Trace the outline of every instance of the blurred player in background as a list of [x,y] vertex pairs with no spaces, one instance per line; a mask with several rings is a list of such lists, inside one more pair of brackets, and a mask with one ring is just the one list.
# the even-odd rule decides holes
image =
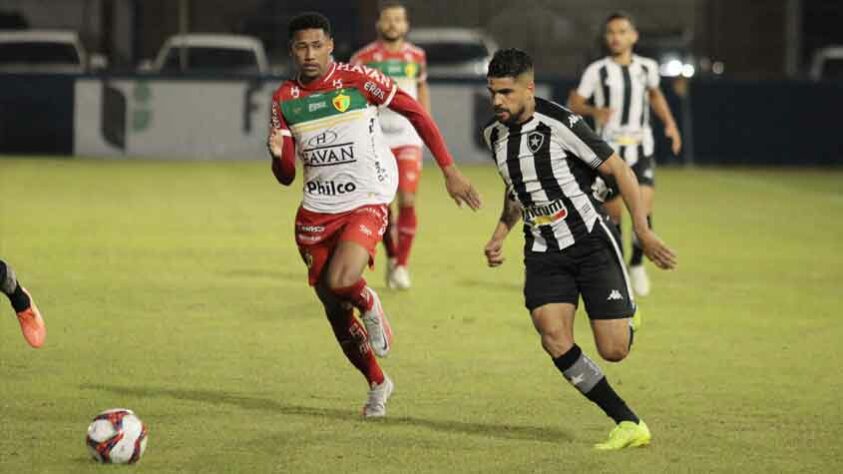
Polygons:
[[[399,173],[397,226],[390,206],[389,225],[383,239],[388,259],[386,280],[389,288],[405,290],[411,286],[408,262],[413,241],[418,227],[415,200],[422,168],[422,141],[409,121],[400,114],[387,109],[383,111],[380,117],[381,126],[388,145],[397,159]],[[376,25],[379,39],[365,46],[351,58],[351,64],[362,64],[378,70],[391,77],[402,90],[419,101],[429,115],[431,111],[426,76],[426,58],[423,50],[406,41],[409,26],[407,10],[401,2],[389,1],[381,4]]]
[[647,225],[638,184],[629,166],[574,113],[552,102],[535,97],[533,61],[524,51],[509,49],[496,52],[490,64],[487,76],[495,117],[484,129],[484,137],[506,186],[501,217],[485,250],[488,265],[495,268],[504,262],[502,251],[504,240],[520,219],[524,219],[525,303],[544,348],[564,378],[617,423],[606,442],[595,445],[597,449],[612,450],[645,445],[651,440],[650,430],[615,392],[597,364],[588,357],[574,341],[574,319],[578,301],[582,296],[590,321],[598,352],[606,361],[619,362],[628,355],[636,328],[632,318],[636,309],[619,246],[620,241],[598,203],[591,199],[591,190],[598,173],[614,179],[633,220],[633,227],[647,256],[662,269],[675,266],[675,256]]
[[[610,55],[591,64],[586,68],[578,88],[569,95],[569,107],[576,113],[594,118],[600,136],[612,146],[634,171],[641,186],[644,208],[648,224],[651,228],[655,178],[654,140],[650,123],[650,107],[664,124],[666,136],[672,141],[672,152],[678,155],[682,144],[681,136],[666,100],[659,87],[659,66],[657,62],[634,54],[633,48],[639,36],[631,16],[625,13],[619,12],[610,15],[605,22],[605,41]],[[650,294],[650,281],[643,264],[643,251],[639,240],[633,234],[630,273],[634,290],[640,297]],[[620,231],[622,209],[616,184],[608,180],[609,193],[604,206]],[[594,97],[594,106],[587,105],[587,99]]]
[[[269,143],[273,173],[281,184],[290,185],[295,178],[296,156],[303,162],[303,200],[296,216],[295,237],[301,255],[309,270],[308,278],[323,305],[336,337],[349,361],[364,375],[370,387],[369,396],[363,410],[364,417],[383,417],[386,412],[386,403],[393,389],[393,382],[382,370],[373,355],[386,356],[390,348],[392,332],[378,296],[366,283],[362,276],[367,264],[373,266],[376,248],[387,226],[387,207],[394,198],[398,183],[396,160],[384,139],[378,117],[379,108],[389,108],[408,118],[429,148],[443,172],[447,191],[458,204],[465,203],[473,209],[480,208],[478,193],[458,170],[436,125],[420,104],[379,71],[364,66],[339,63],[332,61],[333,44],[331,24],[319,13],[304,13],[292,19],[289,28],[291,54],[298,69],[297,79],[283,82],[272,96]],[[365,328],[356,319],[353,308],[358,309]]]
[[16,277],[14,270],[4,261],[0,259],[0,291],[8,297],[15,312],[24,337],[28,344],[34,348],[42,347],[46,337],[46,330],[44,321],[32,297],[26,289],[22,287]]

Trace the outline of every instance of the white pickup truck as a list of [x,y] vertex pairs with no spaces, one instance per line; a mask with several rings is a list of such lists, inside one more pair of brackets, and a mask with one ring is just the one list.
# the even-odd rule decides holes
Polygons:
[[0,72],[57,73],[83,73],[93,70],[106,68],[106,61],[104,56],[97,54],[89,55],[85,50],[76,32],[67,30],[15,30],[11,31],[0,31]]
[[267,57],[262,43],[259,39],[245,35],[189,33],[184,35],[175,35],[166,40],[154,61],[142,63],[141,70],[151,72],[167,74],[194,73],[269,74],[269,67]]

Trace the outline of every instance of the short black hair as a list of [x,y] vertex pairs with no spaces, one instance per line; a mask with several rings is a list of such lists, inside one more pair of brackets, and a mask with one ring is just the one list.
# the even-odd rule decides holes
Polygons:
[[290,40],[292,40],[296,32],[309,29],[322,29],[327,37],[332,37],[332,31],[331,24],[327,17],[317,12],[306,12],[298,15],[291,19],[288,28],[288,36]]
[[533,71],[533,61],[529,54],[522,50],[515,48],[509,48],[496,51],[488,67],[487,77],[496,78],[510,77],[515,78],[525,73]]
[[407,6],[403,2],[396,0],[385,0],[380,2],[379,1],[378,12],[379,16],[386,10],[392,8],[403,8],[407,12]]
[[627,20],[634,29],[636,29],[636,25],[633,16],[629,13],[625,11],[619,10],[613,12],[609,14],[604,22],[604,27],[608,25],[611,21],[622,19]]

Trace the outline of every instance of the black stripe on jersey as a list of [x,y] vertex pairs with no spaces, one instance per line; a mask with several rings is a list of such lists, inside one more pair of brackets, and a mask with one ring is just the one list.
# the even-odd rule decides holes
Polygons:
[[489,146],[491,153],[491,157],[493,162],[497,164],[496,149],[495,145],[499,138],[499,128],[495,127],[491,129],[489,141]]
[[627,146],[623,145],[622,145],[618,147],[618,154],[622,159],[626,160],[627,157],[626,156]]
[[[541,146],[534,154],[534,160],[536,173],[540,180],[540,184],[549,201],[561,200],[567,211],[566,223],[576,241],[583,237],[583,231],[587,232],[584,222],[578,211],[560,186],[557,178],[554,174],[551,158],[550,147],[552,131],[550,127],[543,123],[539,123],[536,130],[545,136]],[[539,226],[539,231],[547,243],[548,250],[559,250],[560,248],[551,226]],[[582,162],[582,160],[566,158],[569,163],[574,160]],[[581,188],[586,190],[590,188]]]
[[529,206],[533,204],[533,200],[531,194],[527,192],[520,166],[520,152],[522,136],[521,133],[521,125],[514,125],[509,127],[509,134],[507,140],[507,151],[506,162],[511,182],[521,204],[525,206]]
[[644,80],[644,90],[642,94],[641,126],[643,127],[647,125],[649,118],[649,114],[648,99],[649,89],[647,81],[649,80],[649,69],[646,65],[642,63],[641,67],[643,71],[645,79]]
[[610,101],[610,89],[608,83],[608,67],[604,64],[599,70],[600,80],[603,96],[603,104],[597,104],[601,107],[609,107]]
[[631,100],[632,91],[630,71],[629,70],[629,66],[622,66],[623,84],[623,103],[621,125],[629,125],[630,118]]
[[638,145],[637,150],[638,155],[637,159],[640,161],[644,159],[644,149],[643,145]]

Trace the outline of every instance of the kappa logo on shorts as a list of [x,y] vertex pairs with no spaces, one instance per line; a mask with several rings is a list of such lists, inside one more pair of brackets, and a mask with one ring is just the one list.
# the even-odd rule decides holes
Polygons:
[[615,289],[611,291],[607,299],[607,301],[619,300],[623,300],[624,298],[620,292],[620,291]]
[[373,231],[368,227],[362,224],[359,227],[360,231],[367,236],[371,237],[373,235]]

